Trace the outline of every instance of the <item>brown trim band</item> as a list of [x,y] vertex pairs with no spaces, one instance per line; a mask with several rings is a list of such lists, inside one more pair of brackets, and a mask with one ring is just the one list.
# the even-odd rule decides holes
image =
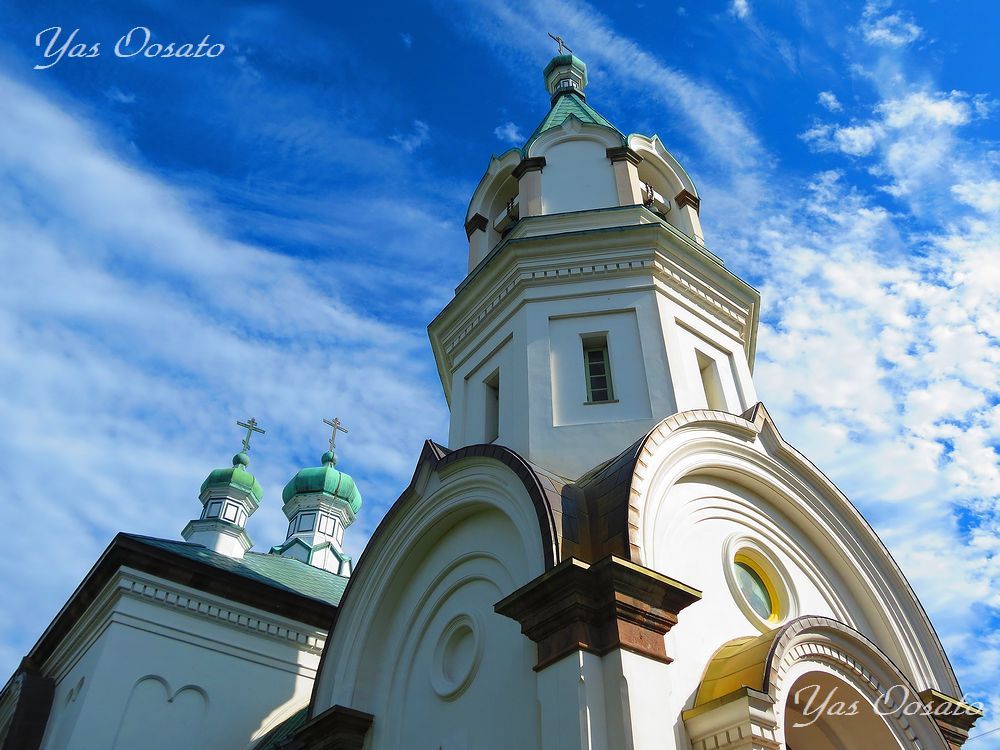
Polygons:
[[542,171],[546,164],[545,157],[538,156],[522,159],[520,163],[514,168],[511,174],[515,179],[520,180],[523,175],[530,171]]
[[337,704],[308,722],[296,732],[286,750],[362,750],[366,736],[374,720],[374,715]]
[[467,235],[467,239],[471,238],[472,234],[477,231],[485,231],[487,228],[489,223],[486,217],[476,212],[465,224],[465,230]]
[[698,213],[700,213],[700,198],[687,190],[688,189],[682,189],[675,197],[675,201],[679,207],[691,206]]
[[609,556],[591,565],[573,558],[564,561],[496,604],[495,612],[520,622],[523,633],[537,644],[537,661],[535,669],[540,670],[580,649],[601,655],[619,648],[665,663],[673,661],[666,653],[663,635],[677,623],[679,612],[701,598],[701,592],[649,569],[614,556]]
[[621,146],[606,149],[606,157],[613,163],[619,161],[627,161],[634,165],[638,165],[643,159],[643,157],[627,146]]
[[37,750],[41,744],[50,714],[56,684],[52,678],[42,676],[30,658],[22,659],[21,665],[10,686],[17,691],[17,699],[6,735],[1,746],[2,750]]
[[983,711],[962,701],[932,689],[927,689],[919,693],[919,697],[927,707],[931,717],[941,731],[951,750],[960,750],[969,737],[969,733],[976,721],[983,716]]

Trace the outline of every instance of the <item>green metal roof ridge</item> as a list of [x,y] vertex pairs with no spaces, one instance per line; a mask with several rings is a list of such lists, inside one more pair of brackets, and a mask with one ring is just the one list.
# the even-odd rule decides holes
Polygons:
[[623,144],[627,143],[626,136],[593,108],[577,92],[570,92],[559,95],[553,104],[550,110],[529,138],[522,149],[522,156],[527,156],[530,146],[542,133],[560,126],[571,117],[575,117],[584,124],[592,124],[607,128],[615,132],[620,138]]
[[148,545],[185,557],[266,585],[316,600],[325,604],[337,606],[347,584],[348,578],[314,566],[291,557],[248,551],[242,559],[230,558],[198,544],[122,532],[122,535]]

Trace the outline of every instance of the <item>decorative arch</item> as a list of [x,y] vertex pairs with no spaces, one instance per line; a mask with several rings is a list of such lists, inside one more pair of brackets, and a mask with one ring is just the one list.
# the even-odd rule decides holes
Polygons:
[[803,692],[803,679],[818,678],[816,686],[839,687],[863,698],[867,705],[847,706],[842,716],[855,716],[877,729],[879,715],[885,722],[884,736],[892,736],[898,747],[928,750],[948,750],[949,745],[929,709],[910,681],[876,645],[852,628],[829,618],[809,616],[796,619],[778,630],[753,638],[739,638],[722,646],[708,664],[692,708],[684,713],[684,720],[695,747],[709,746],[719,727],[719,711],[733,711],[733,701],[745,701],[747,711],[736,710],[740,735],[757,737],[764,747],[787,747],[786,718],[821,720],[823,700],[815,695],[806,700],[808,715],[800,713],[796,703],[803,698],[792,691]]
[[876,614],[882,619],[878,628],[901,665],[918,683],[957,696],[961,692],[945,652],[922,606],[884,544],[842,492],[808,460],[783,440],[763,404],[758,404],[740,416],[711,410],[681,412],[665,419],[637,444],[635,461],[628,492],[627,521],[629,552],[633,561],[648,566],[656,565],[655,543],[650,532],[673,487],[680,479],[701,473],[729,478],[752,489],[764,488],[790,512],[795,512],[805,530],[829,543],[828,560],[870,597]]
[[489,207],[494,200],[502,185],[521,161],[521,149],[512,148],[500,155],[493,155],[485,172],[472,195],[466,214],[466,222],[477,214],[490,218]]
[[623,146],[623,136],[613,128],[603,125],[583,122],[574,115],[570,115],[558,126],[544,131],[529,143],[525,158],[544,157],[549,150],[555,146],[568,141],[590,141],[600,144],[604,149]]
[[[425,679],[430,672],[427,659],[443,659],[437,680],[415,694],[430,701],[435,693],[441,700],[429,708],[437,711],[444,701],[460,701],[465,690],[481,690],[482,680],[473,680],[481,658],[485,669],[498,669],[497,653],[476,656],[476,667],[457,677],[470,648],[510,637],[514,648],[531,650],[513,623],[492,614],[492,604],[552,566],[559,557],[558,538],[549,493],[555,492],[549,479],[529,466],[519,455],[502,446],[480,445],[449,452],[428,441],[409,486],[382,521],[363,554],[343,598],[323,656],[311,703],[313,716],[338,703],[378,715],[406,704],[411,679]],[[398,726],[376,725],[374,730],[389,747],[403,746]],[[532,654],[525,652],[523,660],[510,663],[515,674],[534,681]]]
[[666,148],[657,134],[650,137],[639,134],[633,134],[628,137],[628,146],[637,153],[656,170],[671,187],[672,191],[666,197],[673,198],[682,190],[687,190],[694,198],[700,198],[697,189],[693,181],[677,160]]
[[146,674],[135,681],[120,717],[113,745],[114,750],[124,750],[128,748],[145,747],[153,750],[173,748],[196,744],[209,704],[208,694],[202,687],[192,684],[186,684],[174,690],[167,679],[161,675]]

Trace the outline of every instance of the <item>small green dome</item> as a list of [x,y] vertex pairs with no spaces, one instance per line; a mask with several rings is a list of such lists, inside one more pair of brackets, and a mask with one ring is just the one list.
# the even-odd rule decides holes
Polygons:
[[551,59],[543,71],[543,77],[547,80],[550,74],[559,67],[567,67],[574,68],[579,71],[584,87],[587,85],[587,66],[581,59],[571,54],[560,54]]
[[295,495],[321,492],[340,499],[349,504],[355,514],[359,511],[362,504],[361,495],[353,479],[347,474],[336,469],[336,456],[328,451],[322,455],[322,466],[302,469],[290,480],[283,490],[282,497],[284,503],[288,503]]
[[233,466],[226,468],[213,470],[206,479],[201,486],[201,493],[210,487],[232,487],[249,493],[259,505],[262,497],[262,488],[254,476],[245,468],[249,463],[249,458],[246,453],[240,452],[233,457]]

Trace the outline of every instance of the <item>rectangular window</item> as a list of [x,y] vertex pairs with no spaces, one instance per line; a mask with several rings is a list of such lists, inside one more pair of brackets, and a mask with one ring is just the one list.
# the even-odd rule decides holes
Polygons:
[[484,442],[489,443],[495,442],[499,437],[500,399],[500,378],[498,369],[491,374],[484,382],[485,419]]
[[236,522],[237,517],[238,509],[236,505],[231,503],[227,503],[223,511],[223,516],[224,520],[231,522]]
[[583,336],[583,349],[588,403],[600,403],[614,401],[614,397],[607,340],[607,333]]
[[211,501],[208,505],[206,513],[206,518],[217,518],[221,512],[222,503],[218,501]]
[[728,411],[718,366],[716,360],[696,350],[696,355],[707,406],[711,410]]
[[316,513],[304,513],[299,516],[298,527],[298,531],[301,532],[312,531],[316,517]]

